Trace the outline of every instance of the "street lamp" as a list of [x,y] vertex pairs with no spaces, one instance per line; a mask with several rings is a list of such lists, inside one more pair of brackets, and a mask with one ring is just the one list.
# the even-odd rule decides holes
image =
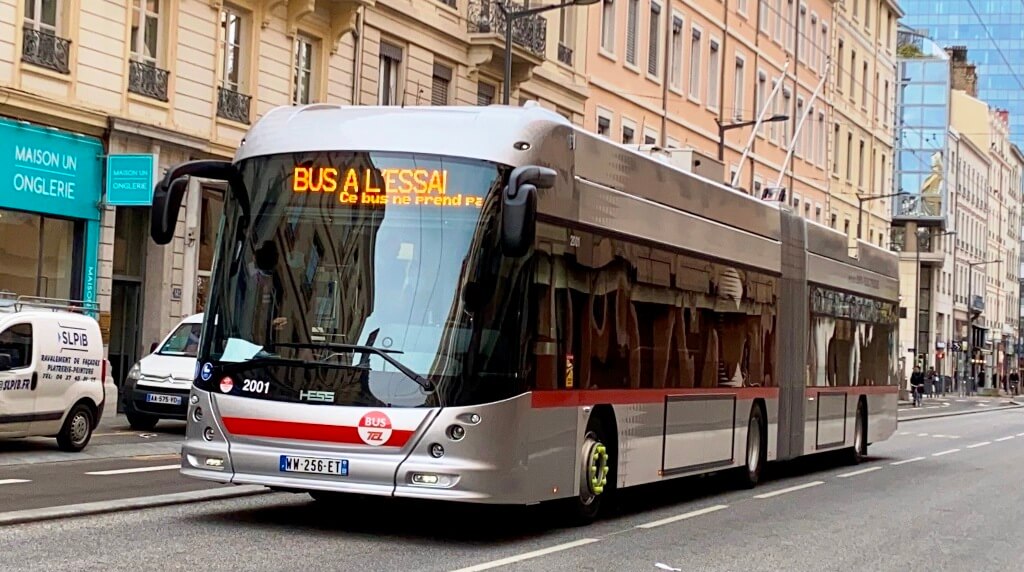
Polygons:
[[[718,127],[718,160],[723,162],[725,143],[724,138],[726,131],[733,129],[740,128],[756,124],[758,120],[747,121],[723,125],[716,117],[715,121]],[[763,119],[762,123],[767,123],[787,121],[790,116],[779,114]]]
[[[918,229],[916,234],[917,238],[915,246],[915,271],[916,275],[915,282],[915,303],[914,338],[915,363],[921,354],[920,349],[920,334],[919,330],[920,310],[920,270],[921,266],[920,259],[920,242],[922,237],[930,234],[927,229]],[[947,231],[930,236],[932,240],[946,236],[956,235],[956,231]],[[928,345],[926,340],[926,346]]]
[[494,2],[504,15],[505,25],[504,66],[503,97],[505,106],[510,104],[513,48],[513,25],[516,20],[552,10],[573,6],[587,6],[595,4],[603,0],[566,0],[559,4],[540,6],[518,10],[511,10],[511,0],[503,2]]
[[856,197],[858,201],[857,239],[862,239],[862,221],[863,203],[870,201],[896,197],[906,195],[911,193],[903,191],[896,193],[881,195],[862,196],[858,194]]
[[[973,267],[980,266],[996,263],[1001,263],[1002,259],[977,262],[968,262],[968,287],[969,293],[967,302],[969,322],[969,330],[971,345],[970,353],[971,369],[971,384],[976,380],[976,368],[977,364],[974,358],[974,344],[975,340],[974,331],[974,324],[976,317],[972,309],[971,305],[973,301]],[[980,317],[981,310],[977,313]]]

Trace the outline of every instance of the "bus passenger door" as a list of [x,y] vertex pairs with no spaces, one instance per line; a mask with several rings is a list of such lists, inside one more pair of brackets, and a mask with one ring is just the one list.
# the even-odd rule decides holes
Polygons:
[[23,435],[28,429],[35,410],[37,378],[33,366],[33,334],[31,322],[21,322],[9,325],[0,332],[0,436],[14,436]]

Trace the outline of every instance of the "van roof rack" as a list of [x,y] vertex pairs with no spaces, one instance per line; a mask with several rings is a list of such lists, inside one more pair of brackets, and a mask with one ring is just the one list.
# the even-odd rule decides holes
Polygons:
[[80,300],[19,295],[9,291],[0,291],[0,313],[7,313],[20,312],[26,310],[49,310],[55,312],[66,312],[84,314],[97,318],[99,311],[99,304],[95,302],[89,302]]

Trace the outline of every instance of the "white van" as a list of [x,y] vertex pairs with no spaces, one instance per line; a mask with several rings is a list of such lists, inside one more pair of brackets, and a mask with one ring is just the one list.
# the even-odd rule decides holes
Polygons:
[[203,317],[202,313],[184,318],[161,343],[157,344],[153,352],[134,365],[128,373],[122,392],[125,415],[131,427],[137,430],[152,430],[160,419],[185,420],[188,407],[188,398],[195,376],[200,334]]
[[76,452],[85,448],[101,418],[106,404],[106,382],[108,378],[109,364],[104,356],[104,346],[98,322],[93,318],[78,311],[91,307],[81,302],[30,297],[17,297],[5,292],[0,294],[0,438],[40,436],[55,436],[61,450]]

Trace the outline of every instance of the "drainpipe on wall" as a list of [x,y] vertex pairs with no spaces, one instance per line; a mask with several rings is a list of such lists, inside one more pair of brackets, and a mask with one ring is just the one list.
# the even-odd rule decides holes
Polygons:
[[364,15],[366,9],[364,5],[357,14],[357,24],[354,32],[354,55],[353,59],[354,63],[351,105],[359,105],[362,79],[362,72],[361,68],[363,60],[364,42]]
[[672,20],[671,2],[668,2],[664,8],[666,17],[665,20],[664,52],[663,59],[665,72],[663,76],[662,89],[661,138],[661,146],[664,150],[668,148],[668,101],[670,76],[672,72],[671,52]]

